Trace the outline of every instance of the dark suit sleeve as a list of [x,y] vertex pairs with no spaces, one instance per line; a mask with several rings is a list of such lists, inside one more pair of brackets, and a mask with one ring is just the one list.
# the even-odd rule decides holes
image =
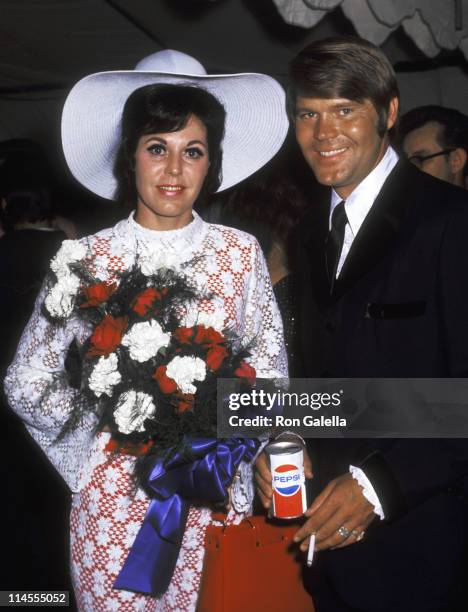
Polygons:
[[437,281],[444,343],[445,343],[449,377],[458,377],[463,378],[468,376],[468,197],[450,218],[447,224],[441,247],[439,271]]
[[468,467],[467,441],[463,439],[401,439],[393,441],[387,441],[362,460],[359,465],[371,482],[382,505],[386,520],[394,520],[431,497],[450,490],[456,490],[463,485],[463,479]]
[[[393,519],[432,496],[450,489],[464,489],[468,483],[468,439],[403,439],[391,441],[377,441],[377,448],[361,461],[360,466],[371,481],[382,504],[387,519]],[[468,198],[462,197],[457,204],[449,203],[440,245],[438,267],[433,271],[436,276],[436,303],[445,371],[440,377],[468,378]]]

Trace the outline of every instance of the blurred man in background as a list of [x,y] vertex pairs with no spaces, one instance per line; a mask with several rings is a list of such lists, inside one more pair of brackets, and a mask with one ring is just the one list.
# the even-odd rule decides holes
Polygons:
[[411,162],[424,172],[452,184],[466,188],[466,178],[468,171],[468,117],[457,110],[435,105],[430,105],[414,108],[401,117],[399,129],[399,134],[402,151]]

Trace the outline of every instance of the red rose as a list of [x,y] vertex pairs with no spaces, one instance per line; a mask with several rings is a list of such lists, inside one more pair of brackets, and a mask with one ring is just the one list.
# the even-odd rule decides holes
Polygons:
[[251,385],[255,384],[256,373],[255,369],[246,362],[242,360],[238,368],[234,371],[234,375],[240,378],[244,378]]
[[149,312],[157,310],[156,303],[161,301],[162,297],[167,294],[167,287],[160,291],[152,287],[150,287],[138,294],[134,301],[132,305],[132,309],[138,314],[142,317],[146,316]]
[[218,370],[222,364],[224,360],[228,355],[228,351],[224,346],[220,345],[215,345],[209,349],[206,355],[206,363],[209,368],[213,371]]
[[177,412],[182,413],[193,409],[194,399],[194,395],[190,394],[180,394],[177,399],[176,404]]
[[211,327],[206,327],[203,325],[197,325],[196,328],[196,334],[193,341],[197,344],[206,345],[221,344],[225,342],[224,336],[213,328]]
[[108,284],[101,282],[92,285],[83,289],[84,296],[86,297],[86,301],[81,304],[79,308],[84,308],[97,306],[102,303],[106,302],[115,290],[116,288],[116,283]]
[[179,328],[174,332],[173,337],[181,344],[192,344],[190,343],[201,345],[203,348],[208,349],[216,345],[225,343],[225,339],[224,336],[209,326],[208,328],[203,325],[197,325],[194,327],[183,327]]
[[111,437],[105,447],[105,451],[122,454],[136,456],[142,456],[148,453],[149,449],[155,444],[152,440],[137,442],[117,440]]
[[193,338],[194,332],[194,327],[180,327],[173,333],[173,337],[181,344],[190,344]]
[[152,376],[157,382],[160,388],[163,393],[168,394],[174,393],[177,389],[177,385],[175,381],[171,378],[166,375],[167,366],[159,366],[155,371]]
[[90,339],[91,347],[88,352],[88,356],[103,356],[108,355],[114,351],[120,344],[122,337],[126,330],[128,325],[128,321],[127,317],[119,317],[115,318],[111,315],[107,314],[95,329]]

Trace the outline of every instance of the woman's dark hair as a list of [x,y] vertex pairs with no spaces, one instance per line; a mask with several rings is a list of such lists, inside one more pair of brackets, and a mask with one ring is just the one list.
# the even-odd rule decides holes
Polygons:
[[289,137],[280,153],[265,166],[239,185],[221,195],[222,202],[221,223],[253,234],[259,242],[265,257],[267,258],[274,243],[278,241],[284,245],[287,255],[290,255],[293,232],[299,220],[309,205],[309,197],[313,188],[309,183],[310,172],[294,142]]
[[290,118],[294,121],[297,96],[320,98],[344,98],[359,102],[369,99],[378,113],[378,131],[381,137],[385,133],[390,100],[400,95],[395,73],[391,64],[385,54],[377,47],[365,40],[355,37],[342,36],[328,38],[314,42],[303,49],[292,61],[290,67],[290,86],[287,98],[287,107]]
[[221,183],[222,155],[222,141],[224,136],[225,110],[222,104],[212,95],[203,89],[189,85],[156,84],[145,86],[134,91],[126,101],[122,116],[122,136],[113,171],[118,183],[116,198],[118,203],[132,208],[137,200],[134,171],[135,164],[134,157],[139,139],[145,134],[174,132],[183,129],[193,114],[206,126],[208,150],[210,166],[198,199],[202,199],[216,191]]

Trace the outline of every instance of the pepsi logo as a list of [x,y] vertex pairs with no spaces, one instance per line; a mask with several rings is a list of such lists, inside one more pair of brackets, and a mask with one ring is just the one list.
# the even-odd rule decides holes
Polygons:
[[295,495],[301,487],[302,481],[302,476],[297,466],[290,464],[287,464],[276,467],[273,473],[273,487],[278,494],[287,497]]

